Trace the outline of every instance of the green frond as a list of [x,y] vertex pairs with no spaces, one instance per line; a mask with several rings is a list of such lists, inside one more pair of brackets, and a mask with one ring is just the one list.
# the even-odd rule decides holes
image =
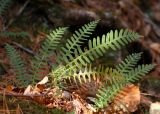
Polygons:
[[[54,75],[53,79],[53,83],[56,83],[58,79],[59,80],[67,80],[65,79],[69,80],[69,82],[73,83],[73,82],[78,85],[82,85],[80,84],[85,83],[93,81],[93,80],[96,81],[97,79],[103,81],[101,80],[106,81],[108,80],[109,81],[112,76],[113,78],[113,76],[120,80],[121,80],[125,77],[121,77],[121,74],[115,69],[101,65],[95,67],[90,64],[84,67],[83,66],[81,67],[77,70],[72,71],[68,71],[68,73],[66,73],[64,77],[57,77],[62,74],[60,73],[63,72],[67,70],[64,66],[61,66],[61,71],[57,72],[58,73]],[[53,71],[50,75],[52,76],[53,75]]]
[[28,37],[30,35],[26,32],[11,32],[7,31],[9,32],[5,31],[4,32],[0,32],[0,36],[9,37],[15,37],[13,38],[18,37]]
[[67,27],[60,27],[58,28],[53,31],[48,35],[46,40],[44,41],[40,50],[39,55],[42,55],[48,57],[48,54],[49,56],[51,52],[55,51],[55,50],[58,46],[62,37],[63,36],[65,31],[66,31]]
[[15,70],[17,75],[17,79],[20,81],[20,85],[23,86],[27,86],[29,84],[30,80],[30,78],[26,71],[26,69],[24,63],[21,58],[17,51],[10,45],[8,44],[6,44],[5,49],[7,50],[7,54],[9,58],[11,65],[14,69]]
[[124,80],[119,80],[115,78],[115,77],[110,80],[111,83],[108,87],[108,84],[104,84],[104,87],[101,87],[98,91],[97,97],[95,101],[94,100],[95,105],[98,109],[101,108],[103,108],[109,105],[109,103],[111,103],[115,97],[126,85],[134,82],[138,80],[147,73],[154,68],[154,65],[150,64],[149,65],[145,65],[139,66],[136,68],[130,71],[127,76],[124,76],[126,77],[122,79]]
[[[76,48],[74,52],[74,56],[73,54],[68,54],[68,56],[65,56],[65,55],[62,57],[65,62],[67,63],[64,69],[65,69],[63,73],[62,71],[60,77],[69,72],[78,69],[82,66],[86,66],[86,65],[91,63],[97,58],[104,55],[107,50],[108,49],[110,48],[114,50],[120,49],[123,46],[139,38],[139,34],[136,33],[131,31],[125,30],[120,30],[119,34],[117,30],[114,31],[116,32],[110,31],[107,35],[103,35],[101,39],[99,38],[101,37],[94,38],[93,40],[89,40],[89,42],[88,47],[89,45],[88,51],[86,48],[84,51],[79,47]],[[55,75],[61,68],[57,69],[53,72],[54,74],[52,75]]]
[[74,72],[69,75],[69,74],[63,78],[68,79],[69,79],[69,81],[73,83],[74,81],[77,85],[81,85],[83,83],[87,83],[92,81],[96,81],[97,79],[103,81],[110,81],[111,78],[114,77],[119,80],[125,79],[122,76],[121,78],[121,74],[115,69],[109,68],[111,67],[107,67],[100,65],[95,67],[94,68],[91,64],[87,66],[83,68],[83,67],[78,71],[72,71]]
[[100,21],[98,20],[94,21],[93,21],[87,24],[86,24],[79,29],[75,31],[76,32],[72,35],[70,39],[67,39],[67,41],[64,47],[61,48],[60,55],[58,58],[60,60],[57,60],[61,62],[64,60],[60,57],[65,56],[71,56],[69,55],[75,52],[73,51],[87,40],[86,38],[90,37],[90,36],[96,27],[98,22]]
[[11,4],[13,0],[0,0],[0,15],[2,16],[6,11]]
[[143,76],[155,67],[155,65],[151,64],[147,64],[149,65],[139,65],[137,68],[133,69],[129,72],[127,73],[129,74],[125,75],[125,77],[127,82],[133,82],[138,81],[141,77],[142,76]]
[[[78,83],[82,84],[83,83],[91,82],[92,78],[94,80],[96,80],[96,77],[99,77],[104,78],[106,70],[108,69],[103,66],[93,67],[90,65],[89,65],[85,67],[80,69],[77,73],[77,71],[74,71],[74,73],[70,75],[68,75],[68,78],[69,80],[73,79],[73,81],[77,84]],[[66,78],[67,80],[67,77],[65,77]]]
[[139,60],[140,60],[141,56],[142,53],[136,53],[132,54],[126,57],[124,61],[123,61],[119,64],[116,66],[116,69],[123,74],[127,73],[131,70],[132,70]]
[[50,55],[54,53],[54,52],[58,46],[60,42],[61,38],[62,37],[64,33],[67,28],[65,27],[60,28],[56,29],[49,34],[51,35],[48,35],[46,40],[43,43],[41,49],[40,49],[38,54],[36,55],[32,61],[32,72],[33,76],[32,80],[33,80],[32,84],[34,84],[36,79],[37,80],[38,80],[40,75],[39,76],[40,69],[44,67],[47,63],[47,59]]
[[117,80],[116,79],[116,78],[112,78],[112,80],[110,80],[110,83],[112,83],[109,87],[108,84],[104,84],[104,86],[100,87],[99,91],[98,89],[98,94],[96,94],[97,97],[95,101],[94,100],[95,105],[98,109],[101,108],[107,107],[109,104],[110,103],[114,100],[115,97],[125,85],[126,84],[121,82],[121,83]]

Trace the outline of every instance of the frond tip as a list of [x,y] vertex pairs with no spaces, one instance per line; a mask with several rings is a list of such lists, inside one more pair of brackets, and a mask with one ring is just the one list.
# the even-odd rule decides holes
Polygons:
[[32,61],[32,71],[31,71],[33,76],[32,81],[33,85],[35,82],[35,80],[38,80],[40,75],[39,73],[41,68],[43,68],[47,63],[46,61],[49,56],[56,50],[58,45],[59,45],[61,39],[65,32],[67,28],[68,27],[62,27],[58,28],[51,32],[47,37],[43,43],[41,49],[40,49],[38,54],[36,55]]
[[128,73],[125,77],[126,79],[125,78],[126,82],[131,82],[132,82],[132,83],[139,80],[139,79],[153,69],[155,66],[154,64],[149,64],[145,65],[140,65],[134,69],[133,69],[129,72]]
[[67,28],[68,27],[60,27],[56,29],[51,32],[47,37],[47,38],[43,43],[41,48],[39,52],[40,52],[39,55],[41,55],[41,54],[47,57],[48,57],[48,56],[51,52],[55,51],[55,50],[60,42],[61,39],[65,32]]
[[129,72],[131,70],[132,70],[139,60],[140,60],[141,56],[142,53],[135,53],[133,54],[132,54],[126,57],[124,61],[123,61],[119,64],[116,66],[116,69],[123,74],[125,74]]
[[[74,34],[72,35],[70,39],[67,39],[67,41],[64,47],[62,47],[60,53],[60,58],[59,56],[58,59],[60,60],[57,60],[61,62],[63,61],[63,57],[62,59],[61,56],[70,56],[70,54],[74,53],[74,50],[86,41],[89,36],[90,38],[90,36],[96,27],[99,21],[100,20],[95,20],[97,21],[93,21],[87,24],[83,25],[80,29],[76,30]],[[66,62],[65,60],[64,62]]]

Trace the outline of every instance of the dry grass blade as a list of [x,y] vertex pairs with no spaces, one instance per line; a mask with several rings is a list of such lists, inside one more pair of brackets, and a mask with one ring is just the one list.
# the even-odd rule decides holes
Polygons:
[[16,114],[23,114],[22,110],[19,105],[19,103],[16,109]]
[[[6,100],[5,93],[5,89],[3,92],[3,107],[2,112],[6,114],[10,114],[10,112],[8,108],[8,106]],[[0,110],[0,112],[1,112],[1,111]]]

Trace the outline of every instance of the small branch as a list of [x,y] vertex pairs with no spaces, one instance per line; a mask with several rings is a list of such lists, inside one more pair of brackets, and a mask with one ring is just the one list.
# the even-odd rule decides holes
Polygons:
[[30,54],[34,56],[36,55],[33,51],[27,48],[26,48],[20,44],[16,42],[12,42],[12,43],[21,49]]
[[34,97],[43,97],[43,95],[34,95],[28,96],[30,95],[25,95],[18,93],[11,92],[7,91],[5,91],[5,89],[2,91],[0,91],[0,95],[10,96],[17,97],[25,98],[32,99]]
[[159,95],[155,95],[146,93],[141,93],[141,95],[153,97],[158,98],[160,98],[160,96]]
[[51,108],[57,108],[62,109],[67,111],[71,111],[73,109],[72,102],[63,100],[64,99],[58,98],[60,99],[52,97],[51,98],[46,96],[43,95],[45,94],[36,95],[38,94],[32,95],[25,95],[13,92],[7,91],[5,90],[7,89],[0,88],[0,95],[7,96],[15,97],[17,98],[21,98],[27,100],[33,101],[39,104],[45,105],[46,107]]

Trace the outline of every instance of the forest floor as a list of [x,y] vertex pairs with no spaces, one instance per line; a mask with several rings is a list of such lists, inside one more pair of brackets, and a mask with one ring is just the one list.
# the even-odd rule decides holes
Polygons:
[[[47,34],[52,30],[60,26],[61,27],[68,26],[69,30],[66,36],[62,39],[62,43],[71,33],[82,25],[91,21],[99,19],[101,20],[92,36],[93,37],[102,35],[111,30],[123,28],[127,28],[137,32],[143,36],[139,41],[132,43],[127,47],[117,53],[117,52],[110,56],[105,56],[100,62],[106,63],[108,65],[112,65],[116,64],[121,60],[127,55],[131,53],[139,52],[143,52],[143,56],[139,63],[140,64],[156,64],[156,67],[146,76],[141,81],[138,85],[140,89],[141,95],[141,102],[136,111],[135,114],[146,114],[149,109],[150,104],[156,102],[160,102],[160,34],[160,0],[148,0],[147,2],[144,0],[133,0],[129,1],[125,0],[81,0],[27,0],[22,2],[21,0],[17,0],[12,3],[3,16],[0,17],[0,65],[0,114],[44,114],[61,114],[66,113],[59,109],[49,109],[44,105],[40,103],[39,104],[33,100],[29,100],[20,96],[13,95],[12,92],[19,93],[26,88],[15,87],[14,84],[19,83],[16,79],[16,74],[10,64],[6,51],[4,47],[6,43],[11,44],[15,47],[20,54],[23,59],[27,64],[26,65],[29,69],[29,58],[34,56],[39,49],[42,41],[46,38]],[[47,66],[42,74],[46,76],[49,70]],[[4,34],[8,32],[22,33],[18,36],[13,34]],[[11,93],[5,95],[4,88]],[[55,57],[51,57],[51,61],[54,63]],[[109,64],[104,60],[109,59]]]

